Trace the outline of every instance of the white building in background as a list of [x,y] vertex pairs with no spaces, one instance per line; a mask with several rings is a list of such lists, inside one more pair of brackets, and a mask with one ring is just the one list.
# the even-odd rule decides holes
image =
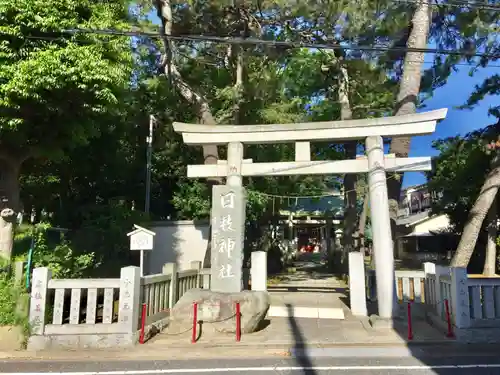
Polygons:
[[171,221],[153,222],[149,228],[156,233],[154,248],[148,255],[146,263],[146,274],[152,274],[161,273],[164,264],[170,262],[176,262],[180,270],[190,269],[190,265],[192,261],[199,261],[203,262],[208,243],[209,233],[209,221],[177,220],[179,221]]
[[396,257],[402,260],[414,262],[437,261],[449,259],[458,236],[449,233],[450,223],[449,216],[443,214],[439,215],[431,215],[431,204],[434,199],[439,199],[440,195],[429,191],[426,185],[419,185],[407,188],[402,191],[398,214],[398,218],[396,222],[398,229],[398,237],[395,239],[396,243]]

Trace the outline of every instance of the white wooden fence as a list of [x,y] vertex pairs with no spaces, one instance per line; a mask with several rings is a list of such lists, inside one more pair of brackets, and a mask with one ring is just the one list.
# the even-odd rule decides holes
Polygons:
[[[417,303],[425,303],[425,272],[420,270],[408,271],[401,271],[399,270],[395,272],[396,293],[399,301],[411,301]],[[373,301],[377,300],[376,291],[376,287],[375,270],[366,270],[365,274],[366,282],[366,295],[368,300]]]
[[492,278],[467,275],[466,269],[460,268],[441,267],[431,263],[424,264],[426,276],[426,287],[429,297],[426,303],[431,314],[442,322],[446,322],[445,299],[448,302],[453,325],[458,328],[500,328],[500,277]]
[[191,270],[177,271],[177,265],[174,263],[169,263],[164,265],[162,274],[144,276],[141,281],[141,304],[146,304],[146,325],[152,324],[169,316],[171,309],[187,290],[197,288],[210,289],[210,269],[201,269],[201,262],[193,261],[191,264]]
[[201,262],[192,262],[192,269],[178,272],[176,264],[171,263],[164,265],[162,274],[141,277],[139,268],[133,266],[122,268],[120,278],[112,279],[52,279],[50,268],[37,268],[33,270],[33,278],[29,316],[31,328],[31,336],[28,343],[34,349],[54,347],[54,342],[60,343],[55,346],[120,346],[119,341],[126,336],[123,346],[137,342],[141,308],[146,303],[146,326],[152,325],[168,318],[171,309],[187,290],[194,288],[210,288],[210,269],[201,270]]
[[[468,275],[465,268],[455,268],[440,266],[433,263],[424,263],[424,271],[395,271],[395,278],[398,301],[410,301],[423,305],[428,318],[433,322],[443,327],[447,326],[447,319],[445,301],[448,301],[450,316],[453,327],[463,332],[475,330],[474,335],[500,335],[500,331],[491,329],[500,329],[500,276],[492,278]],[[376,300],[375,276],[374,271],[368,269],[365,273],[366,277],[366,292],[368,300]],[[480,328],[482,333],[478,333]]]

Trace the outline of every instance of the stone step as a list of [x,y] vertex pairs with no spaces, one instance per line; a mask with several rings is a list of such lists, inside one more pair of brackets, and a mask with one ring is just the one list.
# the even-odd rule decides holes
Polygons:
[[270,317],[283,317],[304,318],[327,319],[331,319],[344,320],[345,318],[344,312],[342,308],[327,308],[309,307],[291,306],[291,307],[280,305],[272,305],[269,309],[267,316]]

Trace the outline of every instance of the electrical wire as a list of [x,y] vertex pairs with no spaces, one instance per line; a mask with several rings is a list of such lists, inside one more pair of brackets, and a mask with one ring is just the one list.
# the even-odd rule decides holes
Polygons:
[[72,29],[63,30],[64,33],[76,34],[80,33],[85,34],[106,35],[136,37],[165,38],[176,41],[186,41],[209,42],[225,44],[244,45],[264,45],[274,47],[299,48],[324,49],[337,49],[357,51],[384,52],[406,52],[427,53],[485,58],[494,60],[500,58],[500,54],[491,54],[454,50],[443,50],[435,48],[415,48],[401,47],[371,46],[361,46],[334,44],[296,42],[268,40],[257,38],[226,37],[202,35],[187,35],[167,36],[156,32],[138,31],[124,31],[108,29],[97,29],[76,28]]
[[[51,41],[64,40],[64,37],[58,37],[36,36],[25,36],[26,39]],[[472,68],[479,66],[475,63],[453,63],[452,66],[464,66]],[[96,42],[103,43],[112,43],[109,41],[100,40],[98,41],[92,41],[77,41],[80,43],[95,44]],[[487,63],[487,65],[481,66],[481,69],[490,68],[500,68],[500,65],[490,64],[492,63]],[[421,64],[429,65],[433,65],[435,63],[432,61],[425,61]],[[200,61],[201,64],[207,64],[212,66],[215,64],[206,62]],[[386,61],[398,61],[395,59],[390,59]],[[409,61],[412,62],[422,62],[419,60]],[[196,56],[191,58],[196,59]]]
[[421,2],[413,0],[391,0],[395,3],[412,4],[420,4],[418,3],[424,4],[435,7],[453,7],[462,8],[466,7],[470,9],[490,11],[500,11],[500,6],[491,5],[487,4],[483,4],[471,3],[467,1],[463,1],[455,0],[452,2]]

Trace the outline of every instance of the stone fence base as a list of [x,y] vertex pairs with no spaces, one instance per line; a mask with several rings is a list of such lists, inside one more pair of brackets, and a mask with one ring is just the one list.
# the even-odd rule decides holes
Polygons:
[[[132,334],[126,333],[81,334],[33,335],[28,339],[27,348],[30,351],[35,351],[57,349],[85,349],[116,348],[131,347],[135,345],[139,342],[140,330]],[[168,316],[146,326],[144,330],[144,337],[146,341],[153,337],[167,327],[169,320]]]
[[34,335],[29,338],[27,346],[27,351],[36,351],[58,349],[87,349],[91,348],[95,349],[106,348],[132,347],[138,342],[138,334],[126,334],[110,333],[108,334],[82,334],[60,335]]
[[[455,336],[455,341],[462,343],[479,344],[500,343],[500,328],[496,327],[486,328],[459,328],[453,327],[453,332]],[[447,332],[448,328],[447,323],[434,314],[428,312],[427,317],[427,321],[433,326],[439,330],[443,332]]]

